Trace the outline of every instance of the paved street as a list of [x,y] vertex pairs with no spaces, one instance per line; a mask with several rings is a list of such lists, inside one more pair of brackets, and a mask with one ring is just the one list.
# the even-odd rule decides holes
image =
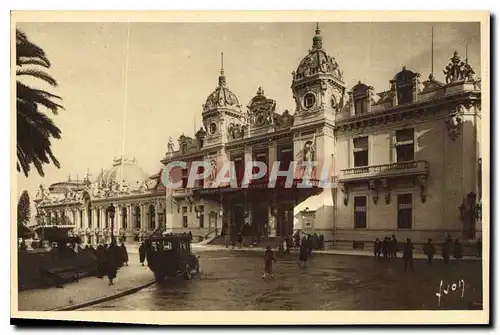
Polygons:
[[114,286],[109,286],[107,277],[101,278],[91,277],[83,278],[77,282],[69,283],[60,288],[54,287],[30,290],[19,292],[18,299],[19,310],[25,311],[27,310],[40,311],[56,309],[88,302],[107,297],[110,297],[146,284],[154,280],[154,276],[149,268],[140,266],[138,259],[138,255],[131,253],[130,258],[129,266],[120,268]]
[[403,263],[402,259],[375,262],[374,258],[363,256],[327,255],[314,255],[306,268],[300,269],[297,264],[297,255],[278,257],[274,267],[275,279],[268,281],[262,281],[263,265],[262,253],[232,250],[198,251],[200,258],[201,274],[190,281],[185,281],[179,278],[169,280],[161,284],[156,284],[134,294],[89,307],[84,310],[393,310],[416,309],[437,309],[437,296],[441,279],[445,286],[461,280],[465,281],[464,299],[455,291],[443,296],[440,308],[465,309],[470,302],[482,302],[481,269],[481,261],[463,261],[445,266],[440,259],[433,266],[429,266],[422,260],[415,260],[415,273],[403,272]]

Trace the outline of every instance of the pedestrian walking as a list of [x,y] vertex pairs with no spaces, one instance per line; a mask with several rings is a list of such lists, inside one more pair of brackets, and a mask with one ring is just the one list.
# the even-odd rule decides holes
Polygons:
[[295,247],[295,248],[299,249],[300,247],[300,232],[298,229],[294,235]]
[[142,242],[139,248],[139,252],[140,262],[142,266],[144,266],[144,262],[146,257],[146,247],[144,242]]
[[381,244],[382,253],[385,260],[386,259],[389,257],[389,248],[390,250],[389,244],[388,237],[384,237],[384,239]]
[[429,238],[427,243],[424,246],[423,251],[427,258],[427,263],[432,266],[432,262],[434,255],[436,252],[434,245],[432,243],[432,239]]
[[313,241],[312,236],[313,235],[309,234],[307,236],[307,242],[308,254],[311,255],[312,255],[313,247]]
[[405,273],[409,264],[411,271],[414,272],[413,261],[413,253],[414,247],[411,241],[411,239],[407,239],[407,241],[404,245],[403,250],[404,269]]
[[325,243],[324,236],[322,233],[319,237],[319,248],[320,250],[324,250],[325,248]]
[[309,253],[306,237],[304,236],[300,244],[299,253],[299,267],[305,267],[306,265]]
[[122,240],[121,245],[122,254],[123,264],[125,264],[125,266],[128,266],[128,261],[129,259],[127,249],[124,242]]
[[109,281],[109,286],[114,285],[113,281],[115,277],[116,279],[117,273],[117,269],[118,267],[114,245],[113,241],[110,246],[106,251],[106,273],[108,277]]
[[264,254],[265,268],[263,278],[264,280],[269,277],[274,278],[272,269],[273,263],[276,263],[276,258],[275,260],[274,254],[270,246],[269,245],[266,249],[265,256]]
[[375,260],[379,259],[380,257],[382,247],[381,242],[378,237],[377,237],[374,243],[374,256]]
[[450,255],[451,243],[448,239],[446,239],[442,247],[442,254],[444,262],[444,264],[448,264],[449,262]]
[[390,240],[391,258],[397,258],[398,244],[398,242],[394,234],[392,235],[392,239]]
[[239,248],[242,248],[243,238],[242,232],[240,230],[238,233],[238,240]]
[[292,244],[293,244],[291,236],[287,236],[285,239],[285,250],[284,254],[290,254],[291,252]]
[[462,245],[460,243],[458,239],[456,239],[454,245],[453,251],[453,255],[456,260],[460,260],[462,257]]

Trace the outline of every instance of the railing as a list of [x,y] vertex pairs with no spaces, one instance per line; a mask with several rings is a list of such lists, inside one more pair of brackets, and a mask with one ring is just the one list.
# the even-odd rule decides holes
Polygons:
[[429,170],[429,162],[422,160],[410,161],[393,163],[389,164],[358,167],[341,170],[339,180],[344,180],[373,177],[377,176],[384,177],[388,177],[394,175],[428,174]]

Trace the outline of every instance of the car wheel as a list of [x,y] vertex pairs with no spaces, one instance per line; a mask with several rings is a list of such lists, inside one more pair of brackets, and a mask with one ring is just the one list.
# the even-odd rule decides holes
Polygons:
[[186,280],[190,280],[192,276],[191,273],[191,269],[189,265],[190,264],[186,264],[185,273],[184,272],[184,277]]

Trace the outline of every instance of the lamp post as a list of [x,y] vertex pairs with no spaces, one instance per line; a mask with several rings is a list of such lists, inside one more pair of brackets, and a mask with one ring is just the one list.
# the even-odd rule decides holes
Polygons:
[[109,216],[111,220],[111,243],[114,243],[114,224],[115,210],[115,206],[112,204],[111,203],[107,209]]

